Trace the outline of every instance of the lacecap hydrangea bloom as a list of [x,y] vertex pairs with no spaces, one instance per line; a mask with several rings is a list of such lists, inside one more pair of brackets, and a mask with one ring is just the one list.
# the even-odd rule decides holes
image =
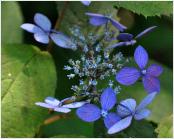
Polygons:
[[[78,108],[76,111],[77,117],[86,122],[93,122],[101,118],[102,118],[107,129],[107,134],[112,134],[117,133],[129,127],[133,119],[137,120],[141,120],[148,117],[151,113],[150,110],[146,108],[157,95],[160,91],[160,83],[158,77],[163,71],[161,66],[153,64],[146,68],[148,61],[148,54],[144,47],[140,45],[137,46],[134,53],[134,59],[139,68],[125,66],[130,60],[124,57],[121,52],[114,54],[113,52],[113,48],[117,49],[117,47],[124,46],[134,45],[138,43],[137,40],[151,32],[156,28],[156,26],[152,26],[139,33],[135,38],[132,34],[124,32],[127,28],[109,15],[96,13],[92,13],[88,12],[83,14],[89,17],[89,23],[94,26],[104,26],[102,34],[96,34],[92,32],[84,34],[81,30],[81,27],[76,25],[70,28],[71,37],[66,36],[65,34],[52,28],[50,20],[44,15],[40,13],[36,13],[34,16],[34,24],[26,23],[20,26],[25,30],[33,34],[36,41],[47,45],[52,40],[57,46],[68,49],[78,50],[82,53],[79,59],[69,59],[68,64],[63,67],[68,72],[67,79],[74,79],[76,76],[79,80],[79,83],[72,85],[71,89],[75,92],[71,96],[60,101],[58,99],[51,97],[47,97],[44,102],[37,102],[36,105],[53,110],[53,111],[61,113],[69,113],[72,108]],[[136,104],[136,100],[132,98],[125,99],[118,102],[117,98],[117,94],[123,95],[121,85],[119,84],[127,86],[132,85],[140,78],[148,95],[142,100],[138,106]],[[114,26],[116,30],[123,33],[116,34],[109,26]],[[90,1],[80,1],[86,6],[90,6]],[[115,40],[122,41],[116,43]],[[106,85],[101,85],[104,81]]]

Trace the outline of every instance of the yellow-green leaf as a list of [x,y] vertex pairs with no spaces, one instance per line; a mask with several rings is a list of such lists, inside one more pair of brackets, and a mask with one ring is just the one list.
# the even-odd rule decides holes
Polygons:
[[21,43],[22,41],[22,28],[21,30],[20,26],[23,22],[23,18],[21,12],[21,10],[17,2],[7,1],[9,2],[4,1],[2,2],[2,6],[1,13],[2,11],[1,17],[2,15],[1,19],[2,23],[1,22],[2,26],[1,25],[2,29],[2,43]]
[[50,54],[46,52],[42,52],[37,48],[33,46],[29,45],[14,45],[10,44],[12,45],[7,45],[2,47],[2,94],[1,98],[2,102],[2,118],[1,116],[2,121],[1,125],[2,137],[34,137],[34,136],[43,120],[44,120],[47,114],[47,109],[42,108],[35,105],[35,102],[43,101],[45,97],[50,96],[54,96],[56,84],[56,77],[55,66],[52,58]]
[[157,134],[158,132],[158,137],[161,138],[172,138],[173,136],[173,123],[172,125],[173,121],[173,115],[170,115],[170,116],[163,118],[159,124],[157,129],[156,130]]

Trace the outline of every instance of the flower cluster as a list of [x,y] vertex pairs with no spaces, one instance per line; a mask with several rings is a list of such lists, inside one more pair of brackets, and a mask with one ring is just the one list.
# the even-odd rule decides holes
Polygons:
[[[148,61],[148,54],[144,47],[140,45],[135,49],[134,55],[134,59],[138,67],[138,69],[134,67],[127,67],[125,66],[130,59],[125,58],[121,52],[114,54],[111,52],[118,47],[135,45],[141,37],[154,30],[156,26],[149,27],[140,33],[135,37],[131,34],[127,33],[121,33],[115,37],[115,31],[109,29],[109,25],[115,27],[115,29],[121,32],[124,32],[127,28],[109,15],[105,15],[87,12],[86,14],[89,18],[90,24],[94,26],[105,26],[104,30],[102,35],[95,34],[90,32],[89,34],[85,35],[81,32],[81,28],[76,25],[69,29],[73,37],[69,37],[61,32],[51,28],[51,22],[45,15],[38,13],[35,14],[34,19],[35,24],[24,23],[21,27],[25,30],[34,34],[35,40],[41,43],[48,44],[50,39],[57,45],[63,48],[81,51],[80,59],[75,60],[69,59],[69,64],[64,66],[64,70],[68,72],[67,78],[72,79],[77,77],[79,79],[79,83],[70,87],[74,92],[70,98],[66,98],[61,101],[51,97],[47,97],[44,102],[37,102],[36,105],[47,108],[54,110],[52,111],[67,113],[71,111],[71,108],[78,108],[76,112],[77,116],[82,120],[88,122],[93,122],[102,117],[105,125],[108,130],[108,134],[113,134],[121,131],[129,126],[130,126],[132,119],[139,120],[146,118],[150,115],[150,111],[146,108],[160,91],[160,82],[157,77],[164,71],[160,65],[153,64],[146,68]],[[129,98],[117,103],[117,94],[122,92],[119,84],[127,86],[134,84],[140,78],[148,94],[137,107],[135,99]],[[86,6],[90,6],[90,1],[81,1]],[[108,46],[113,40],[114,44]],[[101,104],[100,108],[95,104]],[[116,43],[115,40],[121,41]],[[101,84],[104,82],[105,85]]]

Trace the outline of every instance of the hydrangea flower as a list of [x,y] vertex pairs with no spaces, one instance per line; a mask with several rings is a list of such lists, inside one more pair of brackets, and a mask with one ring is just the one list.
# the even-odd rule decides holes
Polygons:
[[150,104],[155,97],[157,93],[155,92],[153,92],[145,97],[137,107],[136,105],[136,101],[133,99],[127,99],[120,102],[117,107],[117,112],[119,116],[123,118],[124,119],[122,119],[116,123],[111,127],[109,128],[108,133],[108,134],[112,134],[117,133],[120,131],[121,131],[130,126],[131,122],[133,118],[136,120],[141,120],[148,117],[150,114],[151,113],[149,109],[146,108],[147,105]]
[[91,13],[86,13],[86,15],[90,17],[90,24],[95,25],[93,26],[98,26],[106,24],[109,22],[120,31],[122,32],[123,31],[127,28],[126,27],[117,21],[107,16],[101,14]]
[[34,36],[35,40],[39,42],[44,44],[48,44],[50,39],[48,38],[51,38],[55,44],[63,48],[75,49],[76,47],[76,46],[71,40],[71,39],[62,33],[55,30],[51,29],[51,23],[49,19],[44,15],[40,13],[36,13],[34,16],[34,20],[35,24],[25,23],[21,25],[21,28],[29,32],[34,34]]
[[133,45],[137,42],[137,39],[139,39],[148,33],[153,31],[157,26],[154,26],[150,27],[141,32],[134,38],[135,37],[131,34],[127,33],[121,33],[117,36],[117,40],[123,41],[124,42],[120,42],[112,45],[106,48],[106,49],[110,49],[122,46],[126,46]]
[[95,105],[93,104],[86,104],[81,107],[77,109],[76,113],[78,117],[84,121],[89,122],[93,122],[97,120],[102,117],[104,118],[104,123],[107,128],[110,128],[112,125],[120,120],[120,118],[116,113],[110,112],[111,113],[107,112],[112,109],[116,103],[116,96],[114,92],[111,88],[106,88],[101,95],[100,100],[101,105],[101,109]]
[[157,77],[163,72],[163,68],[161,66],[154,64],[150,65],[147,69],[145,68],[147,64],[148,60],[148,54],[145,49],[141,46],[139,45],[136,49],[134,53],[134,59],[138,66],[139,66],[139,70],[133,67],[125,67],[120,70],[117,74],[116,76],[116,80],[121,84],[126,86],[134,84],[140,77],[142,77],[142,81],[145,89],[148,93],[157,92],[161,91],[160,90],[160,82]]
[[69,100],[72,98],[67,98],[60,101],[52,97],[47,97],[45,100],[45,102],[36,102],[35,104],[42,107],[52,109],[54,111],[65,113],[67,113],[71,111],[70,108],[78,108],[82,106],[87,103],[89,102],[84,101],[80,102],[76,102],[68,104],[64,104],[63,106],[63,102],[67,101],[65,100]]
[[82,0],[81,3],[86,6],[89,6],[91,2],[91,1],[86,0]]

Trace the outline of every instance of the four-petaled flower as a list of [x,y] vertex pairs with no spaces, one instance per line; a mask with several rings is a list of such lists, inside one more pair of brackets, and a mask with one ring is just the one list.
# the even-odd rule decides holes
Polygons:
[[134,59],[138,66],[139,66],[140,70],[137,69],[133,67],[125,67],[118,72],[116,76],[116,80],[121,84],[126,85],[126,86],[134,84],[139,78],[140,77],[142,77],[142,81],[145,89],[148,93],[156,92],[160,92],[160,82],[157,77],[163,72],[163,70],[161,66],[154,64],[150,65],[146,70],[145,67],[148,61],[148,54],[145,49],[141,46],[138,46],[135,51],[134,54]]
[[146,108],[147,105],[150,104],[155,97],[157,93],[155,92],[153,92],[145,97],[137,107],[136,105],[136,101],[133,99],[127,99],[120,102],[117,107],[117,113],[120,117],[124,118],[122,119],[116,123],[111,127],[109,128],[108,133],[108,134],[112,134],[117,133],[120,131],[121,131],[130,126],[131,122],[133,118],[136,120],[141,120],[148,117],[150,114],[151,113],[149,109]]
[[71,39],[62,33],[55,30],[51,29],[51,23],[49,19],[44,15],[39,13],[36,13],[34,17],[34,21],[36,24],[36,25],[28,23],[25,23],[21,25],[21,28],[29,32],[34,34],[34,36],[35,40],[39,42],[44,44],[48,44],[49,42],[49,36],[53,41],[54,43],[63,48],[74,49],[76,48],[76,46],[71,40]]
[[148,33],[153,31],[157,26],[154,26],[150,27],[141,32],[134,38],[135,37],[131,34],[127,33],[121,33],[117,36],[117,40],[123,41],[121,42],[119,42],[108,47],[105,49],[110,49],[122,46],[126,46],[133,45],[137,42],[137,39],[139,39]]
[[47,97],[45,100],[45,102],[36,102],[35,104],[39,106],[51,109],[54,111],[65,113],[67,113],[71,111],[70,107],[71,108],[78,108],[82,106],[87,103],[88,103],[87,101],[77,102],[72,103],[68,104],[63,104],[64,102],[71,99],[72,98],[66,98],[60,101],[52,97]]
[[104,117],[104,123],[107,128],[109,128],[114,124],[120,120],[120,118],[116,113],[112,112],[109,113],[108,111],[112,109],[116,103],[116,96],[114,91],[110,88],[106,88],[101,95],[100,100],[101,105],[101,109],[95,105],[93,104],[86,104],[79,108],[78,108],[76,112],[78,117],[83,120],[87,122],[93,122],[97,120],[101,117]]
[[127,28],[126,27],[117,21],[107,16],[101,14],[91,13],[86,13],[86,16],[87,14],[90,18],[90,24],[95,25],[93,26],[98,26],[106,24],[109,22],[112,22],[110,23],[120,31],[122,32],[123,31]]

